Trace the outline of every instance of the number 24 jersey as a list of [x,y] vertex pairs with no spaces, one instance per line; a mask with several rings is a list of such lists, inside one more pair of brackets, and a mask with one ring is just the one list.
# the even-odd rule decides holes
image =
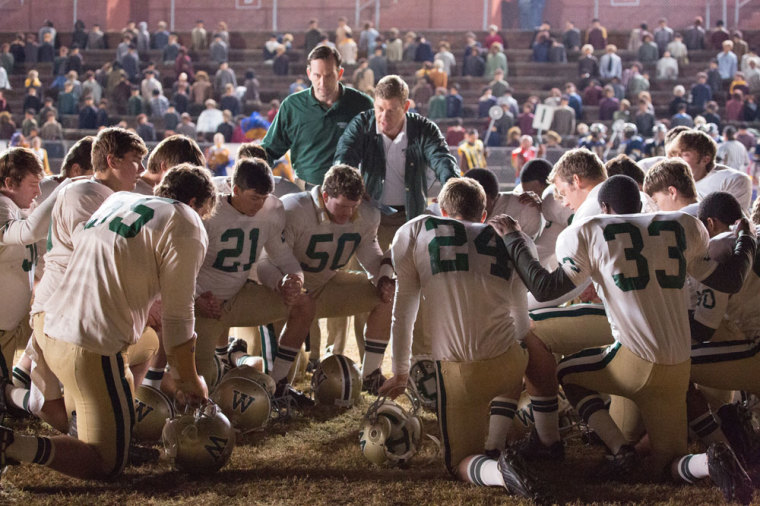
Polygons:
[[678,364],[690,357],[690,331],[688,317],[688,293],[684,288],[687,273],[700,281],[711,274],[717,265],[708,258],[708,232],[696,218],[680,212],[631,215],[602,215],[589,218],[567,228],[559,236],[556,248],[557,261],[576,286],[591,278],[597,285],[606,307],[614,337],[644,360],[660,364]]

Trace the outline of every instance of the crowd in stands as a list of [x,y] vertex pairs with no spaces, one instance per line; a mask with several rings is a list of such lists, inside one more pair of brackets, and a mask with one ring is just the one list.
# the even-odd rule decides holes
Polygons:
[[[388,73],[400,73],[410,84],[411,109],[443,124],[451,146],[468,153],[472,146],[513,148],[514,167],[547,149],[584,145],[610,157],[622,151],[632,157],[650,155],[661,127],[683,126],[701,128],[721,143],[737,139],[747,152],[746,157],[732,154],[732,160],[743,160],[741,170],[751,170],[752,160],[760,157],[755,136],[749,126],[760,121],[756,97],[760,95],[760,58],[738,30],[729,32],[720,20],[712,30],[706,30],[700,17],[679,32],[670,27],[663,17],[651,31],[645,22],[632,30],[625,49],[610,42],[607,31],[596,18],[584,32],[568,20],[560,33],[544,22],[535,28],[529,49],[531,62],[577,65],[577,78],[564,82],[561,76],[548,93],[531,93],[525,99],[509,84],[510,68],[506,51],[510,40],[493,24],[481,39],[470,31],[460,40],[429,41],[424,34],[391,29],[382,33],[367,21],[356,34],[343,17],[331,32],[323,31],[313,19],[297,45],[293,34],[271,34],[261,47],[263,66],[256,67],[231,56],[230,32],[223,21],[212,32],[199,20],[184,41],[161,21],[151,33],[146,22],[128,22],[115,48],[108,48],[108,37],[96,23],[89,29],[79,20],[66,47],[51,21],[46,21],[37,33],[18,33],[14,40],[0,44],[0,137],[16,145],[33,146],[36,141],[63,140],[69,130],[95,130],[116,124],[133,128],[148,143],[176,132],[204,142],[244,142],[262,137],[284,96],[309,88],[308,80],[297,71],[306,54],[321,43],[336,47],[349,70],[343,75],[343,83],[371,95],[375,84]],[[291,84],[283,86],[276,98],[262,104],[260,76],[293,76]],[[539,138],[533,127],[535,108],[542,103],[555,111],[551,129]],[[86,63],[90,54],[99,55],[113,50],[113,58],[99,67]],[[23,92],[22,110],[14,110],[4,93],[17,97]],[[640,148],[632,148],[624,133],[634,131],[642,140]],[[654,91],[668,88],[672,82],[672,97],[666,102]],[[12,87],[13,76],[26,73],[22,89]],[[495,106],[502,109],[497,120],[488,116]],[[236,71],[244,72],[244,82],[238,82]],[[464,91],[478,89],[477,99]],[[705,67],[694,73],[694,66],[703,63]],[[414,73],[402,72],[416,65]]]

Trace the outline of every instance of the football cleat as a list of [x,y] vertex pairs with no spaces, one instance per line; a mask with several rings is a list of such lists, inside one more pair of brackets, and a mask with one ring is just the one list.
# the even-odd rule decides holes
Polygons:
[[296,412],[303,410],[305,408],[312,408],[316,402],[307,395],[291,386],[287,381],[287,378],[284,378],[277,383],[275,394],[272,398],[272,411],[278,420],[286,420],[294,416]]
[[160,451],[154,448],[141,446],[131,443],[129,447],[128,460],[129,465],[137,467],[147,464],[158,463],[160,456]]
[[740,463],[733,451],[725,443],[719,442],[710,445],[707,450],[707,454],[709,475],[714,484],[721,490],[726,501],[731,502],[735,500],[743,504],[748,504],[751,502],[753,490],[752,482]]
[[750,466],[760,462],[760,437],[755,431],[752,422],[752,416],[748,409],[741,403],[732,403],[723,405],[719,408],[717,414],[721,422],[721,428],[735,454],[739,457],[744,466]]
[[435,369],[435,365],[432,360],[424,358],[418,358],[412,365],[409,372],[409,381],[408,388],[413,391],[423,408],[430,411],[437,411],[437,385]]
[[232,369],[236,367],[232,355],[239,352],[246,354],[248,348],[247,343],[244,339],[236,338],[230,338],[226,354],[221,358],[222,374],[223,375]]
[[228,418],[234,428],[244,434],[256,430],[263,429],[269,420],[271,409],[270,395],[255,381],[244,377],[231,377],[227,376],[218,385],[210,397],[221,409]]
[[544,461],[564,461],[565,455],[565,449],[562,441],[558,441],[548,446],[542,443],[534,426],[528,437],[518,442],[515,446],[515,450],[520,456],[529,461],[535,460]]
[[538,478],[525,461],[513,448],[506,448],[500,455],[498,459],[498,468],[503,478],[505,488],[510,494],[517,495],[530,499],[536,502],[544,502],[543,496],[539,493],[539,482]]
[[306,372],[309,373],[314,373],[318,367],[321,361],[317,358],[310,358],[306,366]]
[[636,468],[639,461],[638,457],[633,446],[627,444],[622,446],[616,454],[607,454],[602,462],[594,472],[593,477],[600,481],[625,481]]
[[423,430],[421,421],[417,415],[416,410],[410,413],[393,401],[380,396],[369,408],[363,420],[360,435],[360,447],[363,454],[369,461],[376,465],[382,465],[388,463],[392,465],[404,463],[410,459],[416,452],[422,440]]
[[14,434],[11,428],[0,426],[0,470],[4,471],[7,466],[20,464],[14,459],[9,458],[6,453],[8,448],[14,441]]
[[160,441],[162,433],[166,420],[174,417],[174,406],[171,399],[158,389],[147,385],[141,385],[136,388],[134,395],[135,413],[135,422],[133,428],[133,436],[135,440],[140,442],[151,443]]
[[344,408],[349,408],[360,402],[363,383],[358,368],[352,360],[342,355],[332,355],[321,361],[312,377],[311,384],[316,402],[321,405],[336,406]]
[[385,382],[386,378],[382,374],[380,369],[378,368],[371,373],[367,376],[363,378],[362,383],[362,392],[366,391],[371,395],[378,395],[379,390]]
[[162,436],[165,453],[176,469],[189,474],[204,474],[217,471],[227,463],[235,445],[236,438],[235,431],[227,418],[218,407],[211,401],[207,401],[192,413],[177,416],[167,421],[164,427]]

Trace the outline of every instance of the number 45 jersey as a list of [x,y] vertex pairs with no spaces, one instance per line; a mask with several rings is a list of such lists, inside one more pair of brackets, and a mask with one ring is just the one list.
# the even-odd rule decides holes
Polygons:
[[688,317],[688,291],[684,289],[687,273],[698,280],[706,279],[718,266],[708,258],[708,233],[699,220],[682,212],[633,215],[601,215],[589,218],[565,229],[557,239],[556,257],[562,268],[577,287],[590,277],[601,291],[614,337],[641,358],[650,362],[668,365],[681,363],[689,358],[691,341]]
[[413,327],[417,314],[421,296],[425,301],[421,308],[425,332],[431,337],[433,357],[437,360],[464,361],[484,360],[504,353],[515,342],[515,326],[510,310],[514,306],[526,308],[526,293],[501,240],[490,226],[440,217],[420,216],[403,225],[395,235],[391,250],[398,279],[392,329],[394,364],[407,364]]
[[60,285],[46,306],[45,333],[53,338],[75,344],[95,353],[111,356],[136,342],[144,329],[151,304],[160,293],[162,301],[162,322],[164,343],[169,348],[182,344],[192,337],[194,324],[193,310],[195,281],[207,249],[207,236],[200,218],[192,208],[175,200],[144,196],[128,192],[119,192],[110,196],[86,223],[83,230],[77,234],[72,258]]

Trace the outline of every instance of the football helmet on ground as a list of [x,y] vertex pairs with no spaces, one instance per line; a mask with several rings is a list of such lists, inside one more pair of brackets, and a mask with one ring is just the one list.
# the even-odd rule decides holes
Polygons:
[[271,398],[260,384],[253,380],[240,376],[226,377],[219,384],[210,397],[228,418],[234,428],[244,434],[256,430],[263,429],[269,419],[271,411]]
[[350,359],[342,355],[332,355],[321,361],[312,377],[312,388],[315,399],[318,404],[348,408],[359,402],[361,398],[362,380],[360,373],[355,363]]
[[404,408],[395,402],[384,397],[379,397],[369,408],[363,420],[360,435],[360,448],[365,457],[374,464],[381,465],[390,462],[393,466],[407,461],[415,454],[422,440],[423,427],[415,409],[411,412],[407,412]]
[[136,441],[150,443],[160,441],[163,428],[167,420],[174,417],[174,407],[171,399],[158,389],[147,385],[139,385],[135,391],[134,397],[135,411],[135,421],[132,435]]
[[409,372],[408,388],[414,393],[421,404],[426,410],[433,411],[437,411],[437,386],[435,368],[435,364],[431,359],[420,357],[413,362]]

